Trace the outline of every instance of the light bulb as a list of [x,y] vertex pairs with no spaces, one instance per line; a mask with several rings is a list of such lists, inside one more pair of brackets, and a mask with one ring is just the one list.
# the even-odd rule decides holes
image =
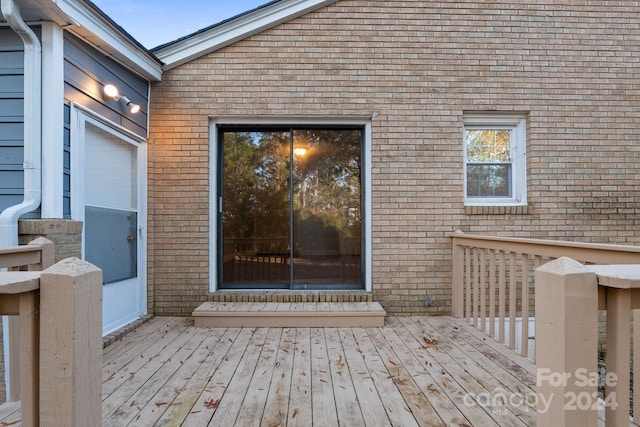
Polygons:
[[115,98],[119,96],[119,94],[118,90],[115,86],[111,84],[108,84],[104,86],[104,93],[108,96],[112,98]]

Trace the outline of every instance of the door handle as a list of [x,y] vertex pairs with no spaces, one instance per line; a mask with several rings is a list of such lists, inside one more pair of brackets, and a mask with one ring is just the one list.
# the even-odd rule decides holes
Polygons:
[[127,241],[129,241],[130,242],[135,240],[135,236],[131,235],[128,235],[127,237]]

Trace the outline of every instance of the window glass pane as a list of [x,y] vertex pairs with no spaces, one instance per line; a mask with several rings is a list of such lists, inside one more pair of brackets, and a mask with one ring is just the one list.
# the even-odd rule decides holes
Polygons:
[[361,148],[362,131],[358,129],[301,129],[288,131],[255,131],[241,132],[228,130],[222,132],[222,248],[221,265],[222,287],[247,288],[283,288],[324,289],[328,287],[343,288],[362,288],[361,227]]
[[85,251],[85,259],[102,269],[103,283],[107,284],[137,277],[137,239],[131,237],[137,236],[137,213],[133,211],[125,211],[101,207],[85,206],[85,219],[84,226],[86,246]]
[[294,285],[312,286],[322,284],[360,284],[361,280],[361,130],[295,130],[294,135],[294,262]]
[[511,165],[507,164],[494,165],[480,164],[469,164],[467,167],[467,197],[512,197],[511,190]]
[[508,130],[489,130],[467,129],[465,132],[465,141],[467,157],[468,162],[490,163],[503,162],[511,162],[510,149],[510,138],[511,132]]
[[223,283],[264,284],[290,284],[289,246],[290,237],[289,156],[290,137],[288,132],[224,132],[223,137],[223,214],[222,219],[223,241]]

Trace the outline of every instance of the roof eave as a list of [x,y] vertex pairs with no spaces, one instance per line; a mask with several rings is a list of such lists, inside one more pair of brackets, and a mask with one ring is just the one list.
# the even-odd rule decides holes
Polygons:
[[198,32],[172,43],[162,46],[153,52],[164,64],[165,71],[217,50],[250,36],[292,19],[303,15],[319,8],[333,3],[338,0],[284,0],[267,6],[222,23],[202,32]]
[[65,29],[87,41],[97,48],[143,77],[153,81],[161,81],[162,71],[162,64],[158,58],[134,40],[120,28],[119,28],[93,5],[82,0],[54,0],[57,7],[77,24],[65,28]]

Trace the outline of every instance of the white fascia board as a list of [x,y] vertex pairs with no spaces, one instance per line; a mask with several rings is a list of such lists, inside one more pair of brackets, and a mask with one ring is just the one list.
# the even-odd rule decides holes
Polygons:
[[81,0],[53,0],[57,7],[74,22],[78,25],[64,28],[88,41],[100,50],[143,77],[153,81],[160,81],[162,73],[161,64],[151,55],[116,28],[110,22]]
[[333,3],[338,0],[285,0],[223,23],[210,29],[178,41],[153,52],[159,59],[165,63],[164,70],[168,70],[229,45],[235,42],[265,30],[281,23],[303,15],[319,8]]

